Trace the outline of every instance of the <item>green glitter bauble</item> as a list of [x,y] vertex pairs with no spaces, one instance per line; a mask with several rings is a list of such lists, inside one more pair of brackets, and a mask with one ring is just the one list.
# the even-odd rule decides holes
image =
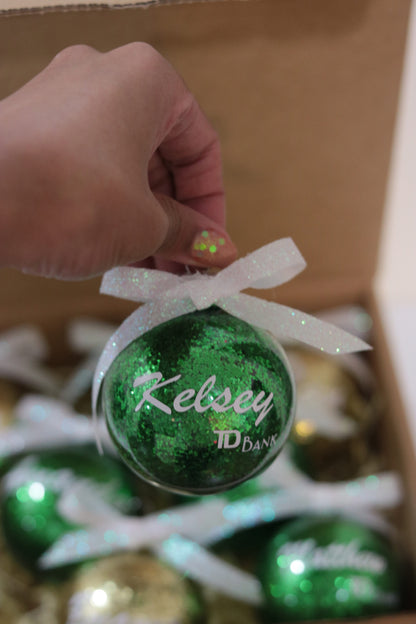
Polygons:
[[354,520],[338,517],[309,517],[287,523],[269,543],[260,562],[260,578],[264,591],[268,612],[272,619],[280,621],[298,621],[328,618],[361,617],[385,613],[396,610],[400,605],[399,564],[390,542],[384,535]]
[[278,454],[289,433],[293,417],[294,388],[286,359],[280,347],[266,333],[214,307],[207,310],[196,312],[165,322],[133,341],[113,362],[104,380],[102,394],[102,404],[109,431],[123,459],[131,469],[145,479],[174,491],[191,494],[210,494],[233,487],[264,470]]
[[91,487],[94,492],[123,512],[140,512],[140,500],[135,497],[129,475],[121,464],[109,458],[99,456],[95,448],[61,451],[50,451],[28,455],[16,464],[4,477],[1,503],[1,519],[4,535],[9,547],[20,560],[31,567],[37,567],[38,558],[60,537],[65,533],[78,527],[64,519],[60,513],[58,507],[62,494],[67,491],[76,483],[80,481]]

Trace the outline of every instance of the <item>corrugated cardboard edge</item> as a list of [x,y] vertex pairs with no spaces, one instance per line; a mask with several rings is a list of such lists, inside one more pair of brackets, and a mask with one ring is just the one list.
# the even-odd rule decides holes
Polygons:
[[17,8],[15,2],[4,1],[0,0],[0,16],[7,16],[53,12],[91,10],[119,9],[138,8],[147,8],[152,6],[156,6],[180,4],[188,4],[214,2],[224,2],[228,0],[138,0],[135,2],[119,0],[104,2],[99,2],[89,1],[82,3],[62,2],[51,6],[41,5],[34,3],[33,6],[26,6],[32,4],[30,1]]
[[[390,452],[404,481],[406,516],[413,519],[411,525],[407,526],[407,534],[404,534],[414,561],[416,559],[416,533],[414,529],[414,520],[416,516],[416,490],[414,486],[414,476],[416,472],[416,453],[411,434],[409,430],[408,415],[401,395],[397,379],[397,373],[391,359],[388,341],[379,310],[381,305],[375,293],[371,290],[366,302],[366,307],[373,321],[373,336],[372,345],[377,356],[373,361],[373,366],[386,398],[386,411],[391,417],[386,419],[387,426],[385,430],[386,439],[390,447]],[[416,622],[416,614],[413,613],[413,622]]]

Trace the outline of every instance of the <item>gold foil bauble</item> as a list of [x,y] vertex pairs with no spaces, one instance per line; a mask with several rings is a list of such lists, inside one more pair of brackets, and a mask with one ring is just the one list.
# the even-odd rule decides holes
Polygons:
[[61,611],[64,601],[60,587],[38,584],[36,577],[14,559],[0,535],[0,624],[59,624],[63,621],[61,617]]
[[199,597],[191,584],[178,573],[147,554],[124,554],[101,560],[82,569],[74,579],[73,593],[69,601],[67,624],[190,624],[198,621],[201,611]]
[[293,459],[299,467],[316,480],[335,481],[355,478],[378,471],[383,468],[378,450],[378,444],[376,427],[381,409],[381,401],[370,372],[362,360],[355,355],[353,359],[345,360],[330,357],[304,349],[287,349],[287,355],[293,367],[297,389],[297,407],[294,426],[291,433],[290,446]]

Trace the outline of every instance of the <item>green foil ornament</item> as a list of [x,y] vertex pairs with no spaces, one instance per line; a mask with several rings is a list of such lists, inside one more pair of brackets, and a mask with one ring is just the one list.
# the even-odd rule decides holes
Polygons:
[[205,310],[184,315],[159,325],[131,342],[113,362],[103,382],[102,405],[110,434],[124,461],[137,474],[152,483],[180,493],[199,495],[219,492],[235,486],[263,471],[277,456],[289,434],[293,418],[294,392],[292,377],[285,355],[270,335],[230,315],[215,306]]
[[59,538],[67,532],[79,527],[66,520],[59,511],[59,502],[63,493],[68,492],[73,485],[82,481],[106,501],[125,513],[137,513],[141,511],[141,501],[135,494],[130,476],[123,465],[107,457],[101,457],[94,448],[57,451],[49,451],[29,455],[14,465],[4,478],[1,502],[1,523],[5,539],[9,547],[20,561],[32,568],[37,568],[39,557]]
[[401,600],[399,562],[390,542],[386,536],[363,524],[346,518],[332,517],[308,517],[286,523],[267,545],[259,566],[259,577],[263,587],[268,613],[271,619],[285,622],[346,617],[353,618],[387,613],[399,609]]

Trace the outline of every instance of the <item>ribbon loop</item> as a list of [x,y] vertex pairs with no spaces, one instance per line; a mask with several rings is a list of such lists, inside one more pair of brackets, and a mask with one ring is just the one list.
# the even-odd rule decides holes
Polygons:
[[198,273],[180,276],[157,270],[128,267],[119,267],[108,272],[104,275],[100,289],[101,293],[140,302],[167,300],[190,298],[197,309],[205,309],[223,297],[228,297],[250,287],[259,289],[276,287],[289,280],[305,268],[306,263],[290,237],[269,244],[237,261],[214,276]]
[[[336,512],[359,516],[385,509],[396,508],[403,500],[403,489],[399,476],[393,472],[385,472],[348,482],[331,483],[321,482],[300,483],[288,489],[274,487],[257,495],[230,502],[218,496],[166,509],[162,513],[155,512],[144,517],[125,516],[104,501],[99,500],[96,492],[85,482],[73,486],[63,493],[59,503],[60,514],[72,523],[85,525],[85,529],[67,533],[51,546],[41,559],[42,567],[54,567],[68,564],[85,557],[85,552],[90,557],[118,551],[153,547],[167,539],[175,532],[201,545],[207,546],[247,528],[311,512]],[[110,542],[104,537],[110,526],[113,530],[114,540]],[[88,550],[76,548],[80,541],[85,545],[88,539]]]
[[[66,404],[56,399],[46,397],[42,395],[26,394],[17,404],[15,408],[15,417],[13,423],[3,431],[0,440],[0,459],[13,457],[23,452],[27,453],[52,448],[57,448],[71,446],[77,446],[81,444],[93,444],[95,440],[95,433],[91,421],[88,417],[76,412]],[[99,424],[99,431],[107,450],[111,453],[115,453],[113,444],[106,429],[103,419]]]
[[139,302],[145,302],[158,299],[162,294],[176,286],[181,284],[183,278],[170,273],[153,269],[146,269],[130,267],[117,267],[105,273],[102,280],[100,288],[100,293]]
[[270,332],[279,339],[294,339],[324,351],[335,354],[347,353],[371,348],[364,341],[334,326],[292,308],[240,293],[247,287],[259,289],[276,287],[289,280],[305,268],[306,263],[291,238],[286,238],[273,242],[240,259],[213,276],[198,273],[184,276],[178,276],[161,271],[128,267],[121,267],[105,273],[100,289],[102,293],[146,303],[122,323],[120,327],[109,339],[97,365],[93,386],[93,414],[96,419],[97,402],[102,381],[112,362],[130,342],[159,324],[194,311],[208,308],[215,303],[229,313],[247,322]]
[[43,336],[36,328],[29,325],[14,328],[2,333],[0,337],[0,375],[4,377],[45,393],[55,395],[59,388],[59,380],[56,374],[42,366],[41,361],[48,355],[48,346]]
[[8,357],[19,357],[31,360],[39,360],[44,358],[47,354],[48,349],[46,342],[43,337],[37,329],[29,325],[16,327],[2,333],[0,339],[0,359],[5,359]]
[[271,332],[278,339],[292,339],[302,342],[319,350],[332,354],[349,353],[370,348],[364,341],[332,325],[307,314],[286,306],[247,295],[240,294],[233,297],[223,299],[217,303],[223,309],[229,313],[251,324]]

